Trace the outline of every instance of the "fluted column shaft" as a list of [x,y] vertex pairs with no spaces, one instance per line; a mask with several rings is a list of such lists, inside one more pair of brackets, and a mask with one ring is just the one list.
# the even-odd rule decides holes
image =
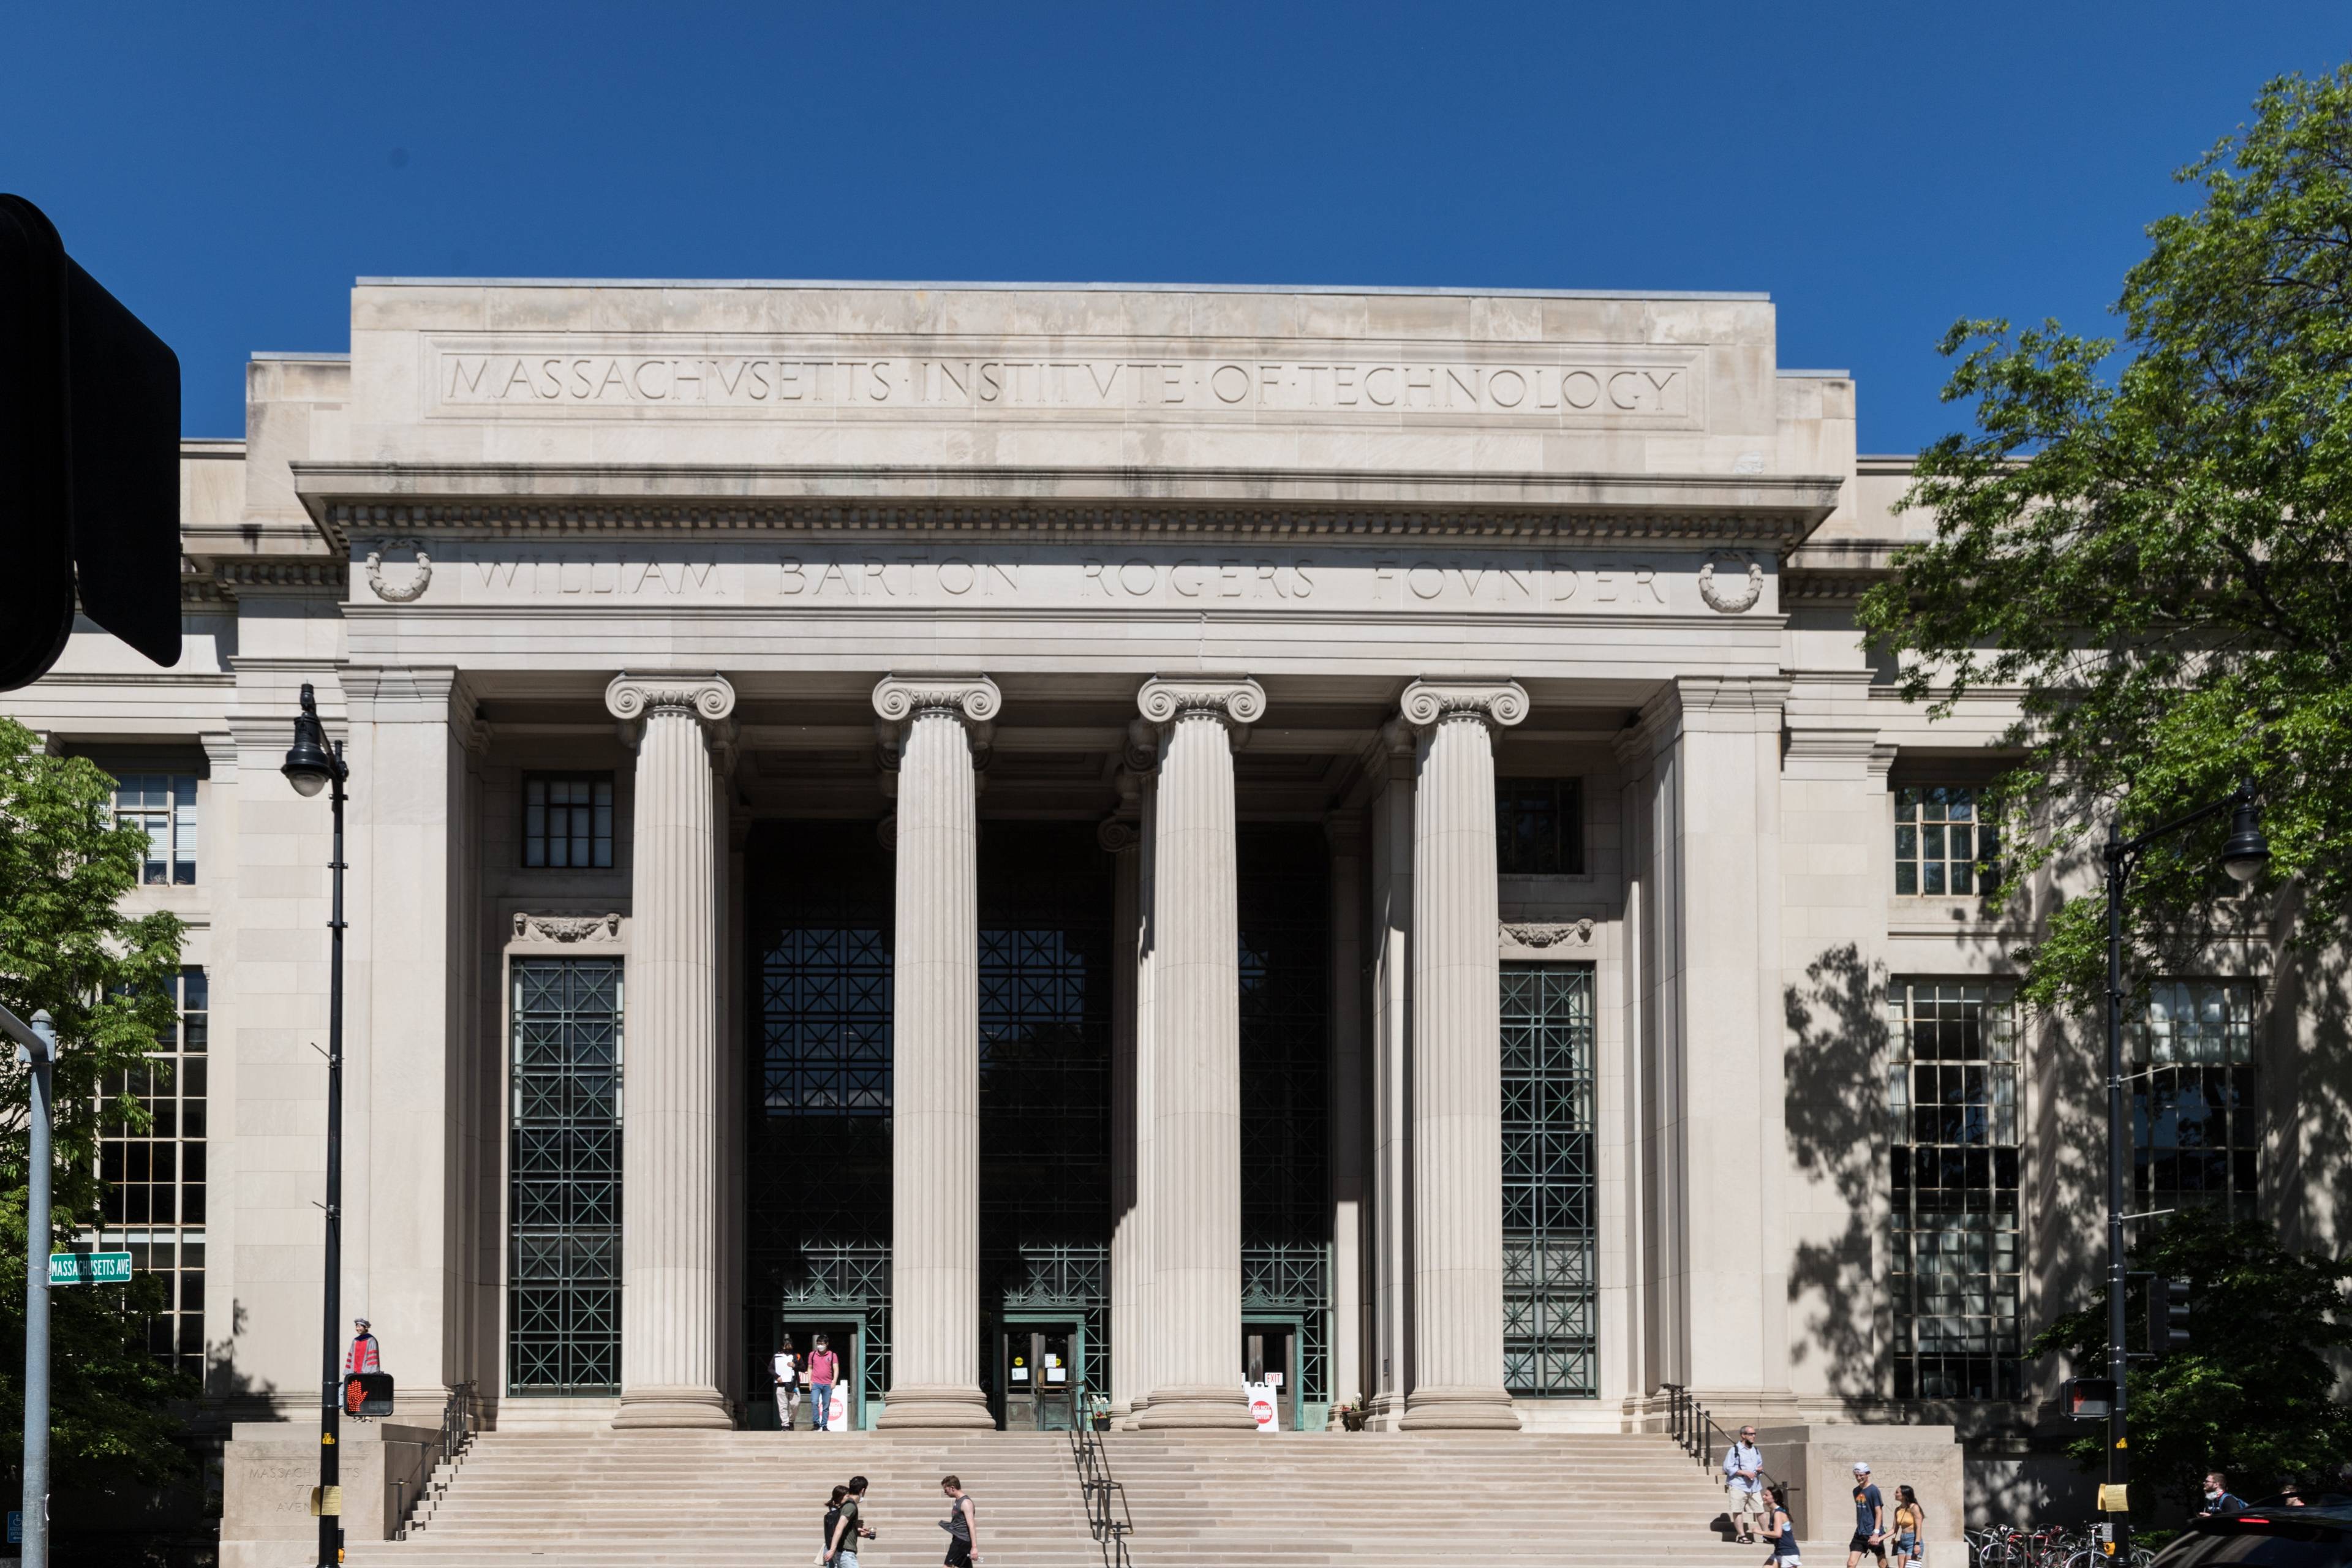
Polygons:
[[733,689],[719,678],[623,678],[607,688],[608,709],[638,729],[634,811],[631,942],[624,1020],[622,1395],[615,1427],[726,1427],[732,1424],[719,1386],[717,868],[719,853],[709,726],[725,720],[733,708]]
[[1111,1088],[1112,1229],[1110,1242],[1110,1396],[1114,1416],[1126,1418],[1150,1386],[1143,1379],[1148,1333],[1148,1247],[1145,1241],[1140,1159],[1149,1141],[1139,1137],[1139,1121],[1149,1100],[1139,1092],[1143,1052],[1146,959],[1141,833],[1138,822],[1118,816],[1101,824],[1097,837],[1115,860]]
[[1497,872],[1492,726],[1517,722],[1526,713],[1527,696],[1515,683],[1414,683],[1403,695],[1402,715],[1418,731],[1414,826],[1412,1079],[1414,1383],[1407,1395],[1405,1428],[1517,1427],[1518,1421],[1504,1386],[1501,1101]]
[[893,967],[892,1377],[880,1424],[887,1427],[990,1427],[993,1424],[978,1384],[979,1037],[976,783],[971,727],[992,720],[1000,704],[995,687],[982,678],[891,679],[878,685],[873,700],[883,719],[900,721]]
[[1241,1283],[1238,932],[1233,731],[1263,712],[1264,692],[1252,681],[1152,681],[1139,695],[1143,716],[1162,727],[1154,828],[1152,1107],[1152,1394],[1139,1422],[1144,1427],[1252,1427],[1240,1386]]

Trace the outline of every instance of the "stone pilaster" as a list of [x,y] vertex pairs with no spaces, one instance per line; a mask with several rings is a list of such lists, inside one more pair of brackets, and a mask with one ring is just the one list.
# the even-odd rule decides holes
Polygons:
[[1401,715],[1416,731],[1412,1040],[1414,1373],[1402,1425],[1406,1429],[1517,1427],[1519,1422],[1504,1386],[1500,1112],[1498,906],[1492,730],[1524,720],[1528,698],[1514,681],[1414,681],[1401,698]]
[[1367,1353],[1367,1413],[1371,1426],[1386,1431],[1401,1421],[1412,1376],[1411,1203],[1408,1163],[1409,1051],[1412,900],[1413,737],[1410,727],[1394,719],[1383,727],[1364,764],[1378,784],[1370,805],[1371,890],[1370,964],[1371,1016],[1370,1111],[1371,1221],[1370,1237],[1371,1343]]
[[1138,694],[1141,715],[1160,729],[1160,756],[1154,824],[1152,1110],[1153,1387],[1143,1427],[1251,1428],[1237,1377],[1241,1327],[1238,930],[1234,747],[1236,732],[1265,711],[1264,690],[1252,679],[1198,678],[1150,680]]
[[623,676],[607,686],[606,706],[636,742],[633,847],[632,945],[627,963],[624,1067],[622,1392],[616,1428],[725,1427],[732,1424],[719,1385],[718,925],[720,855],[709,730],[734,710],[734,689],[719,676]]
[[893,1063],[892,1381],[879,1425],[891,1428],[992,1427],[977,1377],[979,1037],[975,751],[1002,704],[998,689],[983,676],[893,677],[876,686],[872,703],[897,743]]
[[1331,812],[1325,824],[1330,848],[1330,952],[1332,1068],[1329,1102],[1329,1142],[1332,1239],[1332,1310],[1330,1362],[1334,1398],[1359,1397],[1372,1384],[1365,1374],[1366,1321],[1365,1218],[1366,1045],[1363,1024],[1362,910],[1365,817],[1360,810]]

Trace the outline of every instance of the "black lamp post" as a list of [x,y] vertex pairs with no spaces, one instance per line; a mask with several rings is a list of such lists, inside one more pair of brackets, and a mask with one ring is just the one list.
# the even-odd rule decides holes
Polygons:
[[293,743],[280,770],[298,794],[309,798],[331,789],[332,828],[330,1000],[321,1417],[318,1568],[338,1568],[341,1541],[339,1491],[339,1425],[341,1410],[340,1318],[343,970],[344,784],[349,775],[339,742],[330,748],[317,712],[313,686],[302,685]]
[[[2106,1436],[2107,1482],[2116,1489],[2128,1484],[2126,1310],[2125,1179],[2131,1159],[2131,1126],[2126,1104],[2122,1051],[2123,967],[2123,903],[2129,878],[2153,844],[2227,810],[2233,811],[2231,830],[2221,855],[2222,868],[2239,883],[2252,883],[2267,863],[2271,853],[2261,829],[2253,784],[2249,780],[2232,794],[2126,841],[2112,820],[2105,849],[2107,907],[2106,1072],[2108,1133],[2107,1198],[2109,1377],[2114,1388]],[[2127,1510],[2115,1510],[2111,1553],[2120,1564],[2130,1562],[2130,1519]]]

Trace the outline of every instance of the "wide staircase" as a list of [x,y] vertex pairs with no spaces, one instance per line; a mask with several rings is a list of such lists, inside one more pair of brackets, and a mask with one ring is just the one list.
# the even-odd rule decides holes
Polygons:
[[[554,1436],[491,1433],[481,1436],[428,1524],[405,1542],[350,1543],[350,1564],[488,1568],[523,1563],[775,1568],[814,1563],[829,1487],[856,1473],[869,1478],[866,1521],[880,1533],[859,1552],[861,1568],[937,1564],[944,1554],[942,1475],[956,1473],[980,1506],[982,1568],[1101,1568],[1110,1559],[1093,1535],[1066,1435],[681,1433]],[[1707,1525],[1723,1511],[1723,1492],[1664,1436],[1639,1435],[1164,1435],[1115,1432],[1103,1438],[1109,1470],[1124,1492],[1127,1560],[1139,1568],[1420,1567],[1433,1561],[1561,1565],[1700,1562],[1751,1568],[1762,1549],[1725,1543]]]

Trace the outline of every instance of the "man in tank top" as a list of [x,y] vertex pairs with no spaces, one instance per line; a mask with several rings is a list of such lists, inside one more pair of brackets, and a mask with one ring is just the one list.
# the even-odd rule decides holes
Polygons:
[[950,1540],[944,1562],[945,1568],[971,1568],[979,1557],[976,1535],[976,1505],[973,1499],[964,1491],[958,1476],[949,1475],[940,1483],[950,1508],[950,1517],[940,1521],[940,1527],[949,1533]]

